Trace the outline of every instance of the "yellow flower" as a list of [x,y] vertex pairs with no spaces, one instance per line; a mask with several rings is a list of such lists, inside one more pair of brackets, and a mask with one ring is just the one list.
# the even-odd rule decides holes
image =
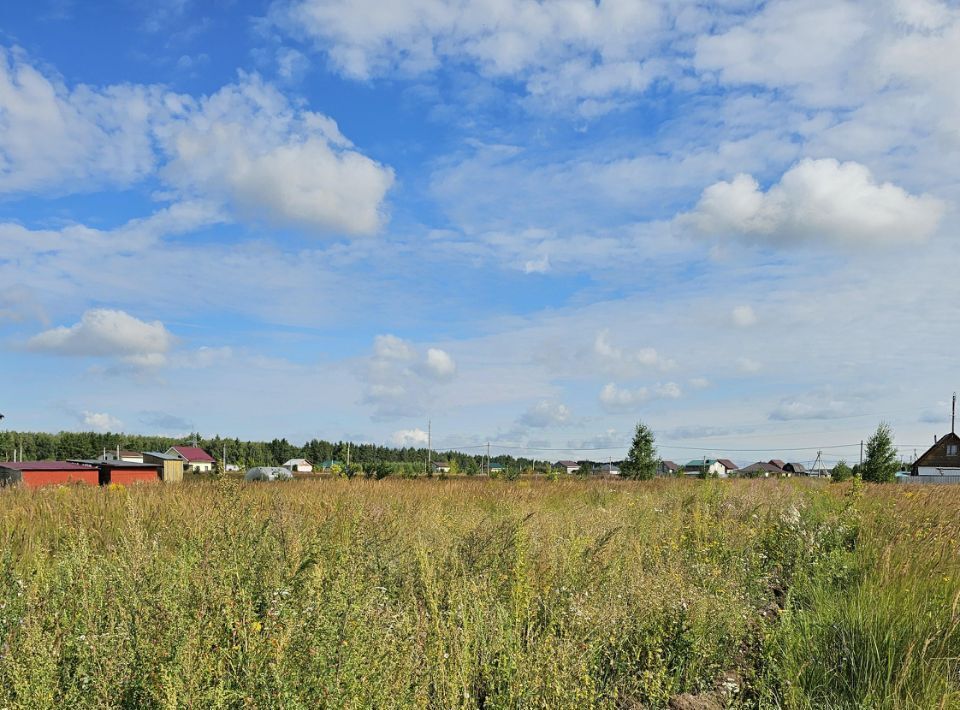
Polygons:
[[255,633],[259,633],[262,629],[262,624],[259,622],[255,621],[251,623],[251,630]]

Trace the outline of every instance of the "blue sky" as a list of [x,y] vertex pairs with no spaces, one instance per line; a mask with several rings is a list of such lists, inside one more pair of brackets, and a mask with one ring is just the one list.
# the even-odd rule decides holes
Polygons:
[[[956,275],[960,70],[960,5],[932,0],[275,0],[274,2],[9,2],[0,9],[0,408],[11,427],[422,444],[431,419],[437,445],[513,445],[513,454],[543,450],[543,458],[622,456],[634,423],[644,419],[657,432],[664,455],[678,460],[724,454],[745,464],[779,450],[807,462],[815,456],[810,447],[842,447],[868,436],[882,418],[893,425],[905,455],[948,428],[960,288]],[[825,448],[827,459],[856,456],[856,448]]]

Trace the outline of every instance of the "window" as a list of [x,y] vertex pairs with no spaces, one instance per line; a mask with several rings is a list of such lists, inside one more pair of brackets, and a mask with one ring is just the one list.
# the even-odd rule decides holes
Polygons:
[[958,456],[958,448],[960,448],[960,445],[954,444],[947,444],[947,456]]

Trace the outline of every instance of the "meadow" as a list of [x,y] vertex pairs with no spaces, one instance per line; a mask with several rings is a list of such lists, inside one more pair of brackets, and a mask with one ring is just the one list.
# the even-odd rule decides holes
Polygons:
[[250,484],[228,481],[133,488],[0,490],[0,708],[724,708],[960,708],[960,487],[835,484],[793,480],[611,482],[607,480],[575,481],[401,480],[387,478]]

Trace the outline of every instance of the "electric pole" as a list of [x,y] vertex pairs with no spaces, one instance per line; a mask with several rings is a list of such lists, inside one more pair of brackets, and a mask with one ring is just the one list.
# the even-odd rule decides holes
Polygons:
[[428,419],[428,447],[427,470],[427,475],[433,474],[431,469],[432,463],[432,421]]
[[486,458],[487,456],[486,469],[486,473],[489,478],[491,465],[490,456],[490,443],[488,440],[487,445],[487,451]]

